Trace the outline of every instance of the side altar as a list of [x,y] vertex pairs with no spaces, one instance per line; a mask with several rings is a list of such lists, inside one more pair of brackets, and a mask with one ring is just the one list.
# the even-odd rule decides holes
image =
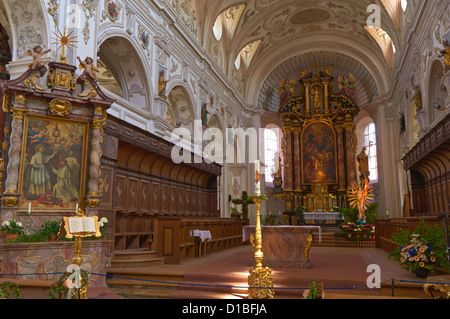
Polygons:
[[353,98],[354,94],[353,76],[339,78],[339,88],[338,92],[333,92],[334,79],[331,74],[331,68],[324,68],[319,71],[319,64],[312,64],[313,72],[303,70],[297,92],[291,87],[287,93],[283,83],[291,83],[296,81],[282,81],[280,91],[281,103],[278,115],[282,121],[282,153],[278,161],[279,167],[274,174],[274,196],[285,201],[285,213],[292,216],[297,208],[303,207],[304,211],[312,213],[316,212],[325,213],[334,211],[333,207],[348,207],[347,190],[358,180],[356,152],[358,142],[355,132],[354,118],[359,112],[359,108]]
[[[103,128],[106,122],[108,109],[114,101],[103,93],[97,82],[92,58],[79,59],[81,72],[78,66],[68,64],[65,54],[66,47],[72,44],[74,39],[60,33],[59,38],[62,49],[60,60],[47,63],[42,62],[41,57],[48,52],[37,46],[29,53],[33,60],[26,72],[16,79],[0,82],[0,101],[2,101],[2,116],[5,120],[5,127],[1,128],[4,138],[0,155],[0,188],[1,198],[0,217],[2,222],[15,219],[24,226],[23,234],[30,235],[37,233],[45,222],[52,221],[61,222],[64,217],[74,216],[79,207],[85,211],[87,216],[98,216],[98,207],[102,197],[103,181],[101,175],[101,145],[103,141]],[[3,256],[0,270],[9,273],[22,270],[41,272],[47,268],[65,272],[64,268],[53,269],[54,264],[65,265],[70,256],[69,245],[73,248],[74,242],[66,241],[21,244],[17,242],[1,243],[0,252]],[[82,254],[88,256],[84,262],[90,262],[91,271],[104,272],[112,250],[112,241],[97,240],[89,242]],[[52,246],[54,254],[49,253]],[[105,284],[103,279],[98,285]]]

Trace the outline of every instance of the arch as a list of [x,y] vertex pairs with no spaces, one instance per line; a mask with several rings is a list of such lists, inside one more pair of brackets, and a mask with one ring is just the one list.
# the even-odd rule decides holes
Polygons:
[[[376,84],[377,88],[378,94],[382,95],[389,91],[389,85],[391,81],[390,73],[383,56],[375,50],[362,51],[366,46],[356,40],[345,40],[338,36],[333,37],[332,34],[328,35],[319,35],[308,38],[303,41],[289,42],[289,45],[285,44],[277,48],[277,54],[275,55],[267,50],[263,54],[258,57],[258,65],[265,65],[273,67],[262,68],[252,65],[247,76],[248,80],[247,85],[246,97],[251,104],[258,105],[259,93],[269,75],[283,62],[296,56],[324,50],[323,43],[327,43],[326,51],[342,54],[350,57],[362,64],[372,76]],[[280,63],[280,57],[284,58]]]
[[134,43],[133,39],[121,33],[116,33],[108,38],[105,34],[99,36],[100,42],[98,56],[100,61],[116,80],[120,86],[123,98],[131,103],[138,108],[151,111],[151,103],[152,89],[150,85],[153,81],[146,75],[151,74],[148,63],[144,63],[145,59],[141,55],[141,51],[138,44]]
[[180,128],[185,128],[189,130],[193,135],[194,131],[194,127],[193,124],[194,120],[199,118],[198,113],[194,107],[193,100],[191,95],[184,85],[177,85],[169,89],[168,100],[172,108],[171,112],[173,112],[175,118]]
[[429,125],[432,125],[436,120],[440,118],[442,114],[445,109],[445,101],[449,94],[446,87],[441,83],[442,76],[444,73],[444,67],[442,61],[438,59],[434,59],[430,64],[429,74],[428,81],[426,107],[426,111],[428,115]]

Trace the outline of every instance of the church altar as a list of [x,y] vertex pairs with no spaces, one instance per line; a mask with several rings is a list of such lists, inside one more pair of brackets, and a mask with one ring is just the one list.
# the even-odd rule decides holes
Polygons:
[[[274,268],[296,268],[307,269],[312,268],[313,264],[309,259],[309,254],[314,238],[313,231],[317,230],[319,234],[319,242],[321,242],[321,226],[262,226],[262,250],[264,254],[264,264],[269,267]],[[252,234],[254,237],[256,226],[247,226],[243,228],[243,241],[252,241]]]

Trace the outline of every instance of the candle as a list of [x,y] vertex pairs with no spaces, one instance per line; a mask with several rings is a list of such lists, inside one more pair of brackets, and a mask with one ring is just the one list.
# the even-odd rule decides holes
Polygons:
[[78,212],[78,208],[79,206],[77,202],[75,211],[76,215]]
[[31,215],[31,203],[30,201],[28,208],[28,214]]
[[261,195],[260,182],[260,176],[261,178],[260,169],[260,161],[258,160],[256,160],[255,165],[255,191],[257,196],[259,196]]
[[279,216],[281,216],[281,211],[279,211]]
[[386,214],[387,218],[389,218],[389,211],[387,211]]
[[270,217],[272,214],[271,210],[269,213]]

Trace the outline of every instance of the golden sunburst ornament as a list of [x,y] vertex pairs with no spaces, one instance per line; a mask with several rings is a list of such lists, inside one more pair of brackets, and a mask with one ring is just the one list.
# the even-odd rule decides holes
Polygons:
[[66,28],[64,29],[64,33],[60,33],[62,32],[58,28],[57,32],[53,31],[53,32],[56,37],[57,38],[51,37],[51,38],[57,41],[51,44],[59,44],[58,51],[61,47],[62,48],[60,60],[60,62],[65,64],[67,63],[66,52],[66,47],[68,47],[72,52],[72,47],[77,48],[77,46],[73,43],[75,43],[79,42],[74,40],[78,38],[77,36],[71,36],[73,32],[73,31],[68,34]]
[[359,216],[358,223],[365,224],[366,220],[365,212],[367,208],[371,203],[374,198],[373,191],[373,187],[369,185],[369,180],[365,179],[360,183],[354,182],[351,188],[347,191],[347,195],[350,202],[350,207],[358,209]]

